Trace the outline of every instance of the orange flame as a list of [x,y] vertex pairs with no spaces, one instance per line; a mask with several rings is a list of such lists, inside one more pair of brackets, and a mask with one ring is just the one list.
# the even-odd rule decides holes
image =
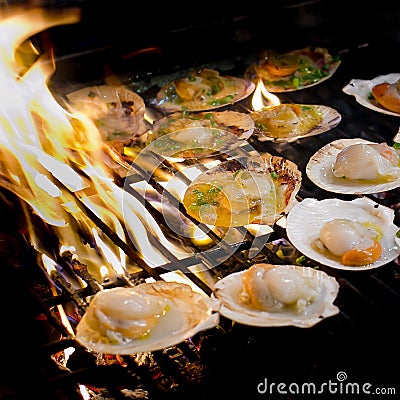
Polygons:
[[[122,241],[126,241],[128,232],[136,248],[150,266],[158,266],[168,261],[164,255],[157,252],[151,244],[148,235],[153,234],[173,252],[182,252],[170,245],[156,222],[141,203],[132,196],[125,196],[123,189],[115,184],[109,164],[110,158],[115,157],[104,143],[94,123],[87,115],[64,108],[55,98],[47,86],[47,82],[55,69],[54,63],[46,56],[38,54],[34,47],[26,45],[32,35],[55,25],[75,23],[79,20],[79,12],[75,9],[55,14],[40,9],[17,10],[6,15],[0,13],[0,89],[0,185],[12,192],[30,206],[33,211],[55,230],[60,242],[60,254],[68,248],[99,282],[136,271],[137,266],[126,265],[126,255],[112,240],[103,233],[82,209],[81,204],[102,220]],[[28,220],[32,242],[39,253],[49,254],[40,242],[33,226]],[[79,231],[85,232],[96,244],[96,252],[88,245],[83,244]],[[51,270],[56,267],[45,257],[42,261]]]
[[278,97],[267,90],[261,78],[258,82],[252,98],[252,107],[254,111],[258,111],[266,107],[272,106],[280,104],[280,100]]

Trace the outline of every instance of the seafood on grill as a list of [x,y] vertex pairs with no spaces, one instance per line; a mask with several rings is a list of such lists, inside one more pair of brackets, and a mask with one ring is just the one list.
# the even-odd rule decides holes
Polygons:
[[383,192],[400,186],[400,158],[398,150],[384,142],[377,143],[358,138],[350,139],[339,139],[328,144],[317,151],[310,159],[306,167],[306,173],[310,180],[319,187],[332,192],[348,194],[367,194]]
[[260,141],[284,141],[289,142],[304,137],[316,135],[328,131],[338,125],[341,120],[341,115],[334,109],[330,107],[321,105],[299,104],[282,104],[277,105],[263,108],[263,109],[251,112],[250,115],[255,124],[255,133]]
[[318,200],[311,198],[307,198],[298,203],[292,208],[287,217],[286,226],[287,235],[293,246],[306,256],[321,264],[329,266],[333,268],[359,271],[378,267],[384,265],[397,258],[400,253],[399,240],[396,235],[399,228],[394,224],[394,209],[381,205],[366,197],[361,197],[350,201],[331,199]]
[[301,173],[296,164],[279,156],[272,156],[268,153],[263,155],[225,161],[196,177],[188,187],[183,195],[183,203],[188,214],[198,221],[209,225],[227,227],[243,226],[249,224],[273,224],[285,213],[291,208],[296,199],[295,197],[301,187]]
[[379,83],[373,86],[371,91],[372,95],[379,104],[385,108],[396,113],[400,113],[400,79],[393,83],[385,82]]
[[210,110],[233,104],[246,98],[255,90],[255,84],[251,81],[243,78],[225,75],[221,75],[217,70],[206,68],[201,68],[191,71],[184,77],[167,83],[161,87],[152,103],[157,107],[165,112],[169,113],[177,111],[203,111]]
[[220,314],[241,324],[264,327],[273,326],[286,326],[309,327],[313,326],[324,319],[338,313],[339,309],[334,303],[339,290],[339,285],[335,278],[330,276],[323,271],[297,265],[276,265],[264,263],[252,265],[249,269],[228,275],[215,284],[213,295],[220,300]]
[[370,80],[357,79],[353,79],[342,89],[344,93],[354,96],[357,102],[365,107],[380,113],[396,116],[400,116],[400,102],[399,91],[400,73],[390,73],[390,74],[378,76]]
[[200,331],[216,326],[219,320],[219,314],[213,312],[217,303],[205,295],[195,291],[188,285],[183,283],[162,281],[143,283],[133,287],[117,287],[101,291],[95,294],[90,302],[87,310],[77,325],[76,334],[77,340],[86,347],[96,352],[112,354],[129,354],[140,352],[157,350],[180,343]]
[[317,250],[326,254],[338,257],[343,265],[348,265],[359,266],[370,264],[376,261],[382,255],[382,248],[379,241],[382,234],[379,227],[373,225],[369,222],[360,222],[344,218],[335,218],[325,223],[320,230],[320,236],[312,244]]
[[240,145],[242,142],[250,137],[254,130],[254,122],[248,114],[227,110],[229,111],[214,111],[194,113],[182,112],[170,114],[154,122],[151,134],[149,134],[147,140],[148,144],[152,143],[151,148],[153,151],[166,156],[174,156],[184,158],[193,158],[206,157],[218,152],[227,151]]
[[104,84],[102,85],[85,87],[81,89],[65,94],[68,100],[75,111],[81,112],[90,118],[95,124],[100,133],[103,140],[121,154],[124,146],[128,146],[136,141],[147,131],[148,127],[144,119],[145,107],[144,101],[140,95],[122,85],[121,86]]
[[255,82],[262,80],[266,89],[271,92],[288,92],[303,89],[320,83],[332,76],[340,64],[340,57],[331,55],[327,48],[317,47],[304,47],[306,48],[279,53],[271,49],[263,50],[258,56],[256,61],[250,64],[247,68],[244,77]]
[[395,149],[384,142],[380,143],[357,143],[347,146],[337,154],[334,164],[332,168],[332,172],[335,177],[353,180],[368,180],[382,182],[391,181],[400,177],[400,172],[399,163],[400,159],[399,155]]

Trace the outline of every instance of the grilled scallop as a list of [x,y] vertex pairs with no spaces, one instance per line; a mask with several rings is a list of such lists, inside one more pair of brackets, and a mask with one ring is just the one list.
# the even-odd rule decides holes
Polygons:
[[93,351],[112,354],[129,354],[146,351],[153,351],[177,344],[185,340],[199,331],[214,327],[218,322],[218,314],[212,312],[216,303],[206,296],[192,290],[188,284],[173,282],[158,281],[140,284],[134,287],[118,287],[98,292],[92,299],[86,312],[78,324],[76,333],[78,341]]
[[267,154],[260,157],[252,157],[227,161],[221,163],[215,167],[200,175],[190,184],[183,196],[183,203],[187,211],[191,216],[199,221],[210,225],[228,227],[241,226],[249,224],[274,224],[284,213],[288,211],[295,201],[295,197],[301,185],[301,173],[295,164],[283,158]]
[[400,113],[400,79],[393,83],[385,82],[377,84],[373,86],[371,92],[376,101],[385,108],[396,113]]
[[260,110],[251,112],[250,115],[255,124],[255,133],[260,141],[285,141],[289,142],[304,137],[316,135],[327,131],[335,127],[341,120],[341,115],[334,109],[330,107],[320,105],[298,104],[281,104],[264,108]]
[[206,68],[191,71],[186,77],[172,81],[161,87],[153,103],[157,107],[168,113],[179,111],[202,111],[216,109],[242,100],[249,96],[255,89],[255,85],[252,81],[242,78],[231,76],[220,75],[218,71]]
[[398,228],[394,223],[394,210],[381,205],[365,197],[349,201],[333,199],[318,200],[309,198],[301,201],[292,208],[287,217],[286,229],[289,240],[300,252],[319,263],[333,268],[359,271],[379,267],[397,258],[400,253],[399,241],[396,235]]
[[146,132],[147,128],[144,118],[145,108],[144,100],[136,93],[123,86],[109,85],[94,86],[86,87],[68,94],[66,96],[75,110],[83,113],[93,120],[97,127],[104,141],[121,153],[123,146],[129,145]]
[[279,53],[270,49],[265,50],[261,52],[256,62],[249,65],[244,74],[245,78],[249,79],[255,82],[262,80],[267,90],[271,92],[288,92],[303,89],[320,83],[332,76],[341,63],[339,57],[331,55],[327,49],[319,47],[307,47],[302,49]]
[[339,139],[328,144],[317,151],[310,159],[306,167],[306,172],[311,181],[321,188],[332,192],[348,194],[365,194],[382,192],[393,189],[400,186],[400,173],[399,156],[397,150],[385,143],[377,143],[358,138],[350,139]]
[[153,125],[152,133],[148,135],[148,144],[152,143],[151,148],[154,151],[165,156],[174,156],[182,158],[196,158],[207,157],[217,152],[228,151],[240,145],[240,143],[250,137],[254,129],[254,122],[248,114],[232,111],[220,111],[222,112],[178,113],[174,113],[156,121]]
[[289,265],[255,264],[247,270],[231,274],[216,283],[214,289],[214,296],[221,301],[220,314],[234,321],[247,325],[267,327],[272,326],[284,326],[311,327],[325,318],[335,315],[339,312],[338,307],[333,304],[339,290],[339,285],[335,279],[322,271],[300,266]]

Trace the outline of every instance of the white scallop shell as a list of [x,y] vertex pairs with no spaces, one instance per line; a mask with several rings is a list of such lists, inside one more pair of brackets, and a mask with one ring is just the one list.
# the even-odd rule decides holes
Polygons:
[[[228,88],[223,91],[224,96],[230,95],[234,96],[231,101],[220,103],[214,105],[210,103],[211,97],[210,95],[206,95],[201,99],[183,101],[178,104],[166,100],[164,92],[165,88],[174,84],[176,80],[171,81],[162,87],[157,94],[157,97],[152,102],[155,106],[166,113],[170,113],[178,111],[186,110],[191,112],[212,110],[224,107],[241,101],[248,97],[255,89],[255,83],[247,79],[239,77],[226,75],[220,75],[220,78],[228,82]],[[238,92],[233,92],[229,91],[229,86],[235,88]],[[221,91],[218,96],[222,95]]]
[[400,116],[400,114],[389,110],[380,105],[370,97],[372,89],[375,85],[382,83],[394,83],[400,79],[400,73],[392,73],[385,75],[381,75],[371,80],[353,79],[341,90],[345,93],[349,95],[353,95],[358,103],[372,110],[382,113],[395,116]]
[[400,178],[394,180],[389,182],[379,183],[376,184],[369,182],[364,183],[359,181],[353,181],[349,179],[338,178],[333,175],[332,168],[339,152],[350,145],[363,143],[368,144],[375,143],[359,138],[354,138],[350,139],[339,139],[328,144],[318,150],[310,159],[306,167],[306,174],[311,181],[320,188],[331,192],[345,194],[370,194],[384,192],[396,188],[400,186]]
[[[254,156],[241,159],[233,159],[221,162],[221,163],[197,176],[191,183],[183,195],[183,199],[197,183],[211,183],[220,187],[224,193],[224,188],[232,186],[236,181],[236,175],[239,170],[245,170],[253,173],[257,176],[261,176],[274,187],[275,200],[274,204],[269,204],[267,198],[260,198],[261,205],[264,211],[256,216],[249,222],[253,224],[273,224],[284,214],[288,212],[296,201],[296,196],[301,186],[302,176],[301,172],[296,164],[289,160],[279,156],[273,156],[268,153],[266,153],[261,156]],[[255,199],[260,197],[260,193],[257,189],[253,192],[247,192],[243,194],[248,200],[247,205],[251,204],[250,199]],[[226,209],[220,209],[216,206],[216,213],[220,215],[225,215]],[[241,226],[240,222],[234,223],[232,219],[230,226]],[[229,191],[225,192],[230,200],[229,195]],[[247,215],[248,210],[241,212]],[[207,221],[206,223],[212,224],[212,222]],[[189,209],[186,210],[191,213]]]
[[[296,204],[288,214],[286,224],[286,231],[289,239],[293,246],[299,250],[302,254],[319,263],[333,268],[345,270],[361,271],[376,268],[384,265],[396,259],[400,254],[400,242],[395,235],[399,228],[393,223],[394,219],[394,210],[377,203],[370,199],[363,197],[348,201],[336,199],[329,199],[319,200],[312,198],[307,198]],[[380,242],[382,249],[382,255],[376,262],[363,266],[345,266],[340,262],[326,257],[322,254],[312,248],[311,243],[319,237],[320,230],[323,225],[329,221],[338,218],[343,218],[361,222],[371,222],[382,228],[383,236]]]
[[[151,150],[164,156],[173,157],[177,154],[177,158],[190,159],[196,159],[208,157],[220,153],[225,153],[238,147],[253,134],[254,128],[254,122],[250,115],[245,113],[227,110],[218,112],[214,111],[187,114],[178,113],[174,113],[157,120],[153,124],[152,133],[148,135],[148,143],[151,144]],[[213,123],[211,126],[210,119],[205,116],[209,114],[213,115]],[[181,139],[179,141],[175,139],[174,133],[180,135]],[[200,142],[198,137],[205,137],[207,140]],[[154,145],[155,140],[159,143]]]
[[112,138],[108,138],[110,127],[105,130],[100,123],[98,128],[105,140],[120,150],[121,145],[128,144],[133,140],[146,132],[148,128],[144,119],[145,109],[145,103],[141,96],[135,92],[122,85],[113,85],[103,84],[105,85],[89,86],[66,94],[66,97],[72,106],[78,111],[82,111],[96,123],[107,117],[109,104],[114,103],[121,106],[116,108],[122,108],[121,103],[126,102],[132,102],[132,114],[127,116],[122,113],[119,117],[115,117],[113,123],[115,130],[127,131],[126,135],[116,136]]
[[88,324],[85,317],[85,313],[77,326],[76,339],[83,345],[93,351],[110,354],[131,354],[139,352],[143,352],[154,351],[178,344],[183,341],[201,331],[215,327],[219,321],[219,314],[213,311],[217,309],[219,304],[213,299],[191,289],[189,285],[177,282],[155,281],[157,282],[144,283],[134,287],[115,288],[117,289],[132,290],[138,289],[153,296],[158,295],[168,300],[169,304],[169,310],[160,320],[152,330],[149,336],[145,338],[128,341],[124,344],[112,344],[103,337],[95,339],[92,333],[93,329]]
[[330,276],[323,271],[314,269],[310,267],[305,267],[294,265],[277,265],[276,268],[287,268],[297,270],[305,277],[309,277],[316,280],[318,284],[319,291],[318,295],[311,304],[307,305],[304,311],[297,313],[293,311],[273,312],[261,311],[250,307],[239,300],[239,295],[242,289],[242,277],[245,271],[233,273],[218,281],[215,285],[213,294],[221,303],[219,312],[223,316],[239,323],[252,326],[264,327],[283,326],[311,327],[325,318],[338,314],[339,310],[337,306],[333,304],[339,290],[339,285],[335,278]]
[[311,107],[315,107],[319,109],[322,113],[323,119],[320,124],[316,126],[308,132],[304,134],[295,136],[278,137],[268,136],[261,131],[255,130],[258,140],[262,142],[264,141],[287,142],[292,142],[301,138],[317,135],[328,131],[332,129],[338,125],[341,120],[341,115],[338,111],[333,108],[327,106],[321,105],[310,105]]

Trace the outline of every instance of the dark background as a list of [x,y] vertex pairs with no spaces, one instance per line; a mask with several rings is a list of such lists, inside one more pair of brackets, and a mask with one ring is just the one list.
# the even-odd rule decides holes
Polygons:
[[[128,76],[133,80],[254,53],[263,48],[273,48],[281,51],[315,45],[327,47],[332,53],[341,52],[344,63],[332,78],[309,94],[299,93],[292,98],[300,102],[321,94],[324,102],[336,106],[343,116],[341,126],[320,140],[333,140],[345,132],[357,136],[359,131],[390,138],[399,125],[398,118],[384,116],[363,108],[339,90],[352,78],[369,79],[381,74],[399,72],[400,24],[399,3],[392,4],[386,0],[375,3],[324,0],[299,2],[291,1],[234,4],[215,2],[156,3],[118,0],[107,2],[90,0],[71,2],[47,2],[48,8],[79,7],[82,11],[81,23],[53,28],[35,38],[42,47],[53,46],[57,62],[54,83],[65,85],[101,80],[109,74]],[[378,297],[377,293],[365,291],[356,304],[350,290],[344,290],[338,300],[352,321],[329,319],[309,330],[290,328],[257,329],[236,325],[231,335],[216,335],[205,340],[202,356],[210,369],[210,376],[195,398],[203,400],[226,398],[267,398],[268,395],[252,397],[256,384],[266,377],[275,382],[325,382],[341,370],[347,372],[350,381],[390,387],[398,384],[399,336],[399,290],[392,292],[388,289],[386,302],[384,292],[380,304],[385,306],[371,306],[367,297]],[[30,255],[10,238],[21,234],[19,217],[12,214],[15,205],[2,197],[0,253],[3,260],[3,287],[0,293],[2,308],[1,360],[4,367],[0,381],[0,398],[9,399],[25,398],[33,390],[42,367],[38,346],[52,334],[41,329],[40,313],[18,272],[31,262]],[[383,266],[374,278],[390,279],[390,287],[395,288],[397,275]],[[313,152],[312,142],[304,141],[302,165]],[[363,277],[344,273],[340,275],[364,287]],[[26,396],[17,398],[16,389]]]

